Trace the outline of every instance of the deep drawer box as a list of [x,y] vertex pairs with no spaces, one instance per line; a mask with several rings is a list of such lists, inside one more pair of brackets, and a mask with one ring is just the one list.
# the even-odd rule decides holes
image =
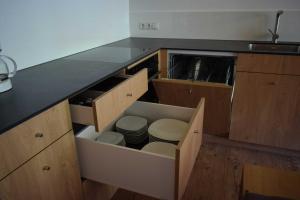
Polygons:
[[[177,146],[175,158],[119,146],[95,142],[94,139],[99,133],[94,132],[94,127],[88,127],[76,136],[77,147],[82,177],[95,181],[123,188],[140,193],[163,199],[180,199],[184,192],[195,162],[201,145],[202,137],[203,118],[204,108],[204,99],[202,99],[196,109],[144,102],[136,102],[123,113],[117,119],[123,115],[135,115],[147,118],[150,123],[158,119],[165,118],[170,118],[182,120],[189,123],[189,128],[184,137]],[[107,127],[103,130],[108,130],[112,129],[114,122]]]

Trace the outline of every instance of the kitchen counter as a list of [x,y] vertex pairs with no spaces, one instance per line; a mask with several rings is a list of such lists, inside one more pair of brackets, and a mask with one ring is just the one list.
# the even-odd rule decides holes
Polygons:
[[51,107],[59,102],[74,96],[113,75],[127,66],[148,55],[162,48],[171,49],[200,50],[205,51],[240,52],[249,52],[248,47],[249,41],[236,41],[185,39],[167,39],[133,38],[129,38],[72,55],[19,71],[16,76],[12,79],[13,85],[13,89],[4,93],[0,93],[0,134]]

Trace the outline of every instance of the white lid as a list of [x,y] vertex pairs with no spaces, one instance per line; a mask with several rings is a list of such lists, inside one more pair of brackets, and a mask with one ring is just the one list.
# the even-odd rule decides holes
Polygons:
[[180,141],[184,135],[188,130],[188,123],[185,122],[180,120],[172,119],[161,119],[154,122],[149,126],[148,131],[149,134],[157,138],[168,141]]
[[138,132],[145,128],[147,125],[147,119],[141,117],[135,116],[126,116],[124,117],[123,117],[116,122],[116,128],[119,129],[126,131],[134,132]]
[[97,137],[96,140],[97,141],[105,143],[113,144],[117,145],[122,143],[124,139],[124,136],[121,134],[117,132],[109,131],[105,132],[104,132]]
[[160,142],[152,142],[146,145],[142,148],[142,151],[145,151],[160,154],[168,156],[173,157],[175,158],[176,150],[176,145],[168,143]]

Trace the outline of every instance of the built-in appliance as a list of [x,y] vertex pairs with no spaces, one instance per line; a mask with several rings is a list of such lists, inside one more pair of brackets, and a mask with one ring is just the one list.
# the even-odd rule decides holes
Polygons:
[[236,54],[232,53],[222,52],[191,51],[172,50],[168,50],[168,68],[167,75],[169,79],[175,79],[188,80],[208,82],[223,83],[229,85],[233,85],[234,68],[235,62]]

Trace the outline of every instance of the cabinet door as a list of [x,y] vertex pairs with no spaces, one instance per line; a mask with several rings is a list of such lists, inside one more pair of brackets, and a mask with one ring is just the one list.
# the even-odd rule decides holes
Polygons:
[[212,134],[222,136],[228,136],[230,124],[231,101],[232,87],[224,84],[204,82],[183,80],[160,79],[156,80],[153,80],[154,87],[159,99],[160,103],[173,105],[187,107],[196,107],[201,98],[205,98],[205,102],[204,127],[204,133]]
[[73,132],[71,131],[40,153],[34,157],[0,182],[0,200],[7,200],[30,199],[41,199],[45,200],[62,199],[72,199],[74,200],[81,199],[81,184],[77,160],[75,150],[75,146]]
[[236,78],[236,83],[233,101],[232,116],[230,135],[230,139],[259,144],[268,145],[290,149],[300,150],[300,83],[300,76],[279,75],[241,72],[238,72]]
[[244,72],[252,72],[271,73],[275,74],[296,75],[300,75],[300,67],[299,69],[300,61],[300,57],[298,56],[279,55],[261,54],[256,54],[248,53],[250,54],[242,53],[238,55],[237,64],[237,71]]

